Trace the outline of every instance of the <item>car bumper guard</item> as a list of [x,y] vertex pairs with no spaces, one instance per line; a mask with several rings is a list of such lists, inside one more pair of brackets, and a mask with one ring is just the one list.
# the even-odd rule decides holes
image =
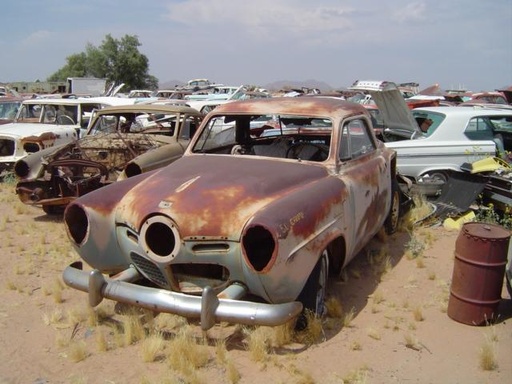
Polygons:
[[227,288],[217,296],[211,287],[204,287],[201,297],[150,287],[138,285],[132,282],[142,277],[135,268],[131,267],[112,278],[107,277],[97,270],[87,271],[82,270],[82,262],[76,262],[66,267],[63,273],[63,280],[68,286],[88,293],[90,306],[96,306],[105,298],[155,311],[180,315],[189,318],[199,318],[202,330],[207,330],[214,326],[216,322],[225,322],[249,325],[277,326],[286,323],[298,315],[302,310],[302,303],[296,301],[278,304],[259,303],[228,298],[219,298],[219,296],[236,297],[243,297],[248,290],[243,286],[235,283]]

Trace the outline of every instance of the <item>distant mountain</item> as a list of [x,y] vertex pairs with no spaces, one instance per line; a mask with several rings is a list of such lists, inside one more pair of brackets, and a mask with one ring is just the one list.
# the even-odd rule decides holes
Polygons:
[[311,79],[303,81],[290,80],[276,81],[263,86],[270,91],[284,90],[293,89],[301,89],[302,87],[309,88],[316,88],[324,92],[336,89],[327,83]]
[[159,89],[173,89],[177,87],[175,86],[182,86],[186,84],[186,82],[179,80],[171,80],[161,83],[159,83]]

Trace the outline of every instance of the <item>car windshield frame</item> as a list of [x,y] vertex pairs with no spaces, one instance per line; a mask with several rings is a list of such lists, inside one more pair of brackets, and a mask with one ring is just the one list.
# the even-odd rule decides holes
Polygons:
[[269,145],[282,139],[289,140],[291,144],[301,141],[313,144],[327,145],[330,150],[334,122],[328,117],[289,115],[256,114],[252,115],[245,114],[229,115],[215,114],[208,119],[194,144],[191,152],[196,153],[205,153],[228,154],[230,149],[236,145]]

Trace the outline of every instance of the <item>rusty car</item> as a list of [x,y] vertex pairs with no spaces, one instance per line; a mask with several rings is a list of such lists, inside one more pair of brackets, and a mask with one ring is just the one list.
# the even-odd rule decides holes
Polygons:
[[272,326],[307,318],[304,314],[310,311],[320,316],[324,313],[328,274],[340,274],[343,269],[380,230],[394,232],[398,226],[402,199],[397,181],[395,152],[376,139],[369,114],[363,106],[338,99],[313,97],[288,98],[284,97],[238,101],[220,105],[206,116],[183,157],[163,168],[132,177],[76,199],[65,209],[64,222],[68,237],[81,259],[65,268],[62,278],[68,286],[88,293],[90,305],[95,306],[105,298],[158,312],[171,313],[200,320],[201,329],[208,330],[219,322]]
[[86,129],[93,110],[101,108],[113,102],[124,102],[118,98],[103,99],[85,98],[70,99],[62,98],[37,98],[24,100],[19,107],[13,122],[0,126],[0,175],[12,172],[15,162],[29,154],[39,152],[47,148],[75,141]]
[[193,134],[204,116],[194,109],[184,106],[154,105],[143,105],[135,104],[106,107],[93,113],[87,134],[76,141],[34,153],[18,161],[14,167],[14,172],[18,179],[16,192],[20,200],[26,204],[41,207],[47,213],[61,213],[67,204],[78,197],[116,181],[164,166],[181,157]]

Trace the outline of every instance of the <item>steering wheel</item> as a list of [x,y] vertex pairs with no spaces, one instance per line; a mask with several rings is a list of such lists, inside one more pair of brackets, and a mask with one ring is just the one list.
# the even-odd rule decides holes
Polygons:
[[70,116],[64,115],[58,115],[56,119],[56,123],[60,125],[74,125],[76,124]]
[[304,149],[304,148],[310,146],[316,148],[316,150],[309,158],[304,160],[321,161],[327,159],[329,151],[328,149],[321,145],[316,143],[306,142],[295,142],[287,149],[285,157],[287,158],[298,159],[301,157],[299,156]]

